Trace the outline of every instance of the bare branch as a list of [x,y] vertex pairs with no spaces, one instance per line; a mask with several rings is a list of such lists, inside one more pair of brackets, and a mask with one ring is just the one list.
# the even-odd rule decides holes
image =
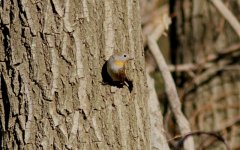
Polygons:
[[[148,44],[149,48],[153,55],[157,63],[158,67],[161,72],[165,84],[165,88],[172,111],[175,117],[181,133],[183,135],[191,132],[190,126],[188,121],[184,115],[181,110],[181,104],[178,96],[177,91],[175,84],[168,67],[162,54],[158,45],[156,41],[156,38],[159,38],[162,33],[159,33],[160,30],[158,30],[163,28],[162,32],[164,32],[165,27],[161,24],[160,24],[153,33],[156,33],[151,35],[148,38]],[[194,148],[194,143],[193,138],[189,138],[184,144],[184,148],[187,150],[193,150]],[[155,35],[157,32],[157,36]]]
[[233,28],[240,38],[240,24],[237,19],[227,7],[225,6],[221,0],[211,0],[211,1],[218,10],[229,23]]

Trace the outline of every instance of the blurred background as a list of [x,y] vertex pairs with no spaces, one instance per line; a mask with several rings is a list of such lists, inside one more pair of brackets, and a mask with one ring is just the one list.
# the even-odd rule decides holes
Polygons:
[[[178,140],[179,130],[168,103],[167,97],[164,91],[164,83],[154,58],[148,46],[147,36],[154,34],[160,25],[165,25],[165,33],[161,35],[157,38],[158,45],[165,58],[174,79],[182,105],[182,110],[190,123],[192,131],[204,131],[215,132],[223,136],[231,148],[235,150],[240,150],[240,24],[240,0],[146,0],[140,0],[141,6],[141,10],[143,37],[146,60],[146,67],[151,76],[155,79],[155,87],[161,107],[159,109],[163,115],[163,123],[166,136],[171,147],[175,146]],[[196,149],[225,149],[224,145],[215,138],[204,135],[194,136],[194,140]],[[166,15],[171,21],[170,26]]]

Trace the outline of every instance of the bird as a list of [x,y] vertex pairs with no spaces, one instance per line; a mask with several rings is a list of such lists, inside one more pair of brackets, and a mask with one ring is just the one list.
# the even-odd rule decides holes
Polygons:
[[111,78],[113,82],[117,82],[124,83],[127,79],[128,81],[126,74],[126,68],[125,66],[129,60],[133,60],[133,58],[127,53],[116,53],[112,55],[111,55],[107,61],[107,72],[108,74]]

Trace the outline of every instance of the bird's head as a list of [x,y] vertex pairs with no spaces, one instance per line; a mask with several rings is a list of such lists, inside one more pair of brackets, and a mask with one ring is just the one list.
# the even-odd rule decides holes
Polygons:
[[124,53],[118,53],[120,54],[116,54],[112,55],[113,59],[113,63],[117,66],[122,67],[127,63],[127,61],[134,59],[128,55],[130,54]]

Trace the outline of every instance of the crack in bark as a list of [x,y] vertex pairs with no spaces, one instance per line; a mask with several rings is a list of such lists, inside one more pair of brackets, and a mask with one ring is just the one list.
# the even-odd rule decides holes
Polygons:
[[11,109],[10,108],[10,103],[8,94],[7,85],[5,80],[3,74],[1,74],[1,89],[2,99],[4,110],[4,115],[5,121],[4,119],[5,129],[3,130],[7,130],[8,128],[8,124],[9,122]]

